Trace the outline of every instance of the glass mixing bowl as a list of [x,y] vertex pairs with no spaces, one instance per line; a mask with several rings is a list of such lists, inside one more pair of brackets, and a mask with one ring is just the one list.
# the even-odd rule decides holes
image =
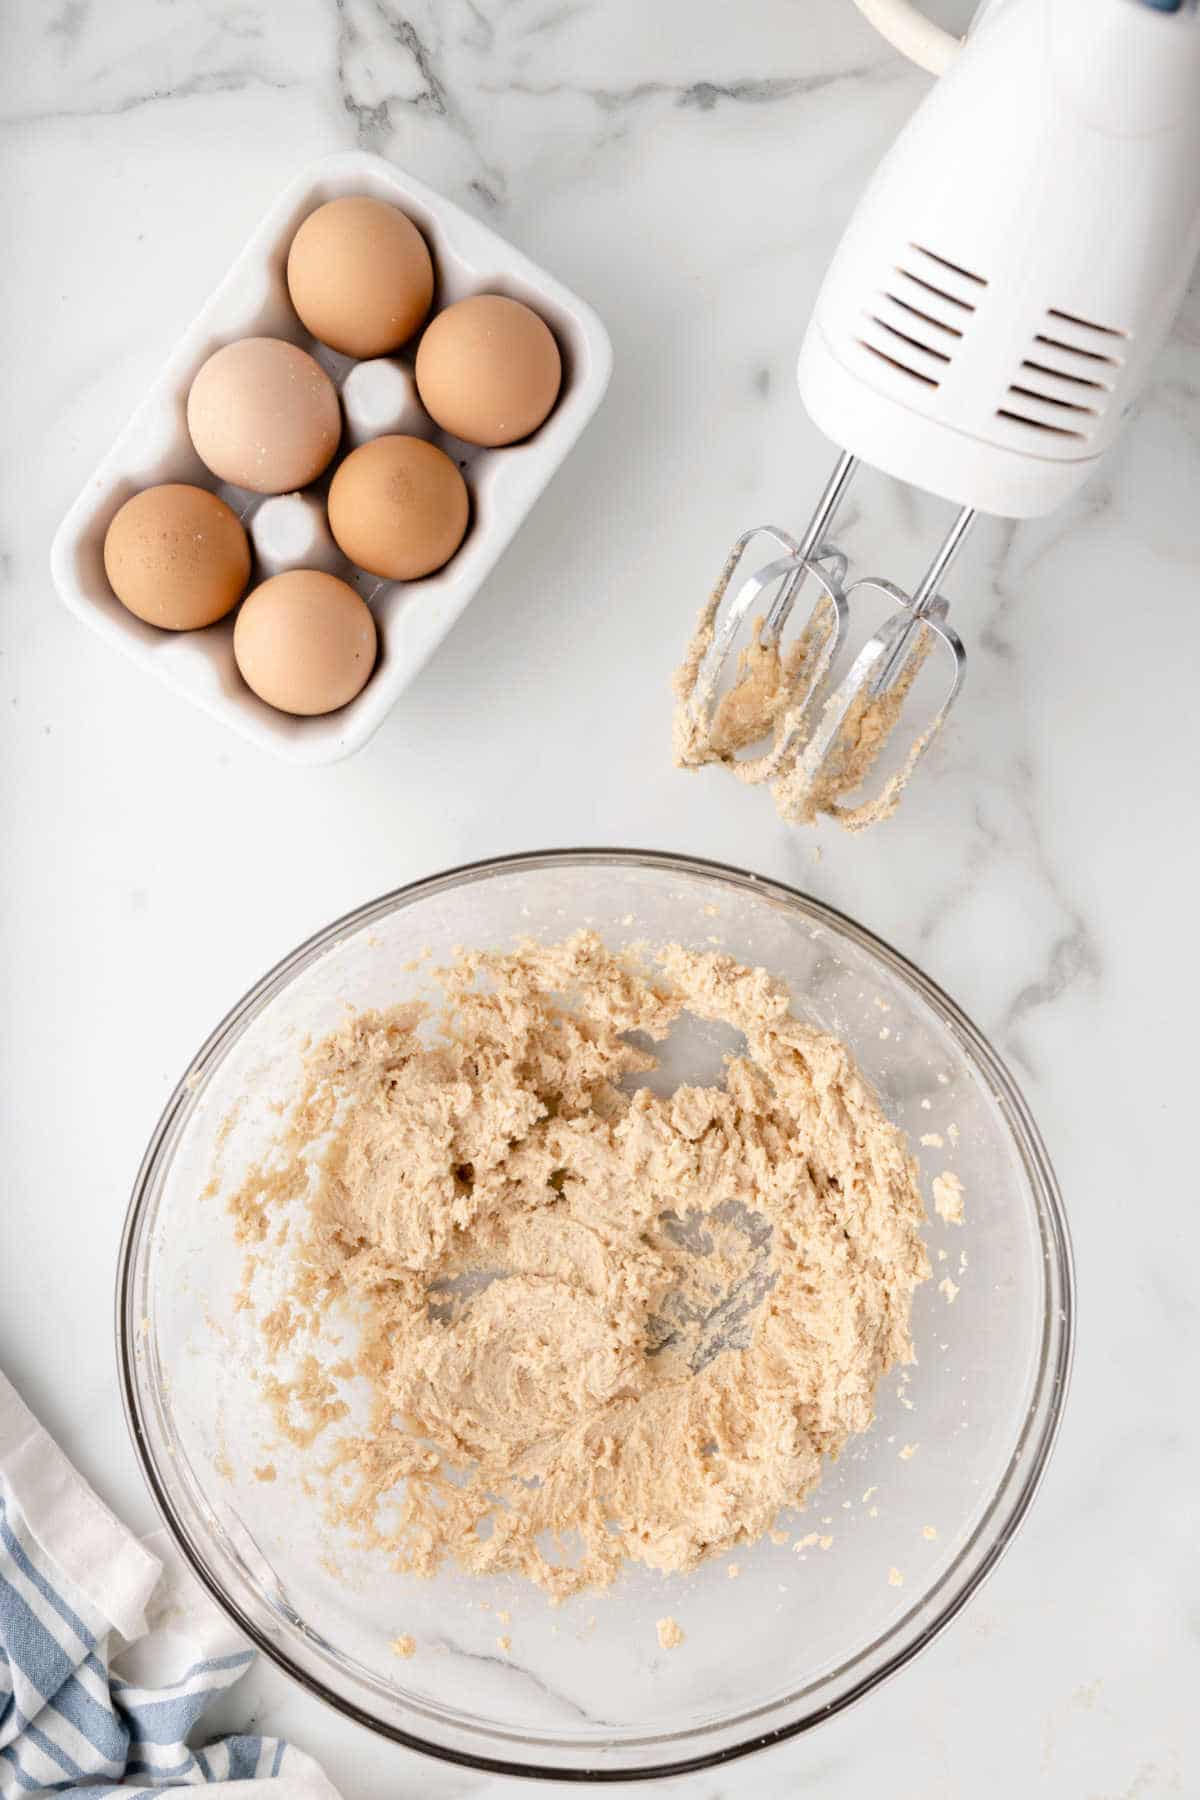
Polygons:
[[[121,1248],[117,1330],[124,1397],[139,1458],[164,1519],[199,1578],[251,1639],[284,1670],[343,1713],[402,1743],[464,1764],[516,1775],[608,1780],[702,1768],[805,1730],[870,1690],[945,1626],[996,1563],[1026,1512],[1046,1464],[1063,1405],[1072,1341],[1072,1272],[1067,1227],[1044,1145],[1013,1081],[978,1031],[927,977],[858,925],[783,885],[713,864],[643,852],[577,851],[522,856],[455,870],[386,895],[320,932],[264,977],[212,1034],[168,1104],[141,1166]],[[965,1188],[965,1225],[930,1218],[927,1237],[935,1274],[918,1292],[913,1317],[917,1366],[879,1384],[876,1422],[831,1465],[804,1513],[783,1520],[790,1542],[763,1540],[727,1558],[674,1578],[632,1567],[613,1588],[554,1607],[519,1578],[478,1579],[447,1568],[430,1581],[401,1575],[329,1531],[304,1453],[278,1446],[255,1384],[254,1330],[234,1305],[243,1262],[221,1194],[266,1147],[296,1081],[305,1038],[331,1030],[349,1006],[388,1005],[420,994],[428,961],[448,960],[455,946],[502,947],[525,935],[553,941],[587,924],[613,945],[646,941],[720,947],[785,979],[798,1014],[845,1039],[916,1149],[926,1196],[937,1173],[953,1167]],[[668,1041],[656,1083],[718,1079],[731,1035],[683,1021]],[[683,1646],[660,1649],[655,1620],[670,1613],[685,1630]],[[402,1660],[391,1647],[402,1633],[416,1639],[416,1655]],[[829,1544],[794,1547],[814,1530]]]

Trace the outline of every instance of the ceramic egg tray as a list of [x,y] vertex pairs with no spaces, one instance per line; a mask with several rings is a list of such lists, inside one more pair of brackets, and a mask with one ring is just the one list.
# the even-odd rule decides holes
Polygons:
[[[602,400],[611,369],[611,347],[605,328],[586,304],[484,225],[380,157],[348,152],[319,161],[286,188],[182,339],[143,401],[66,516],[55,537],[50,561],[56,588],[72,612],[177,692],[261,747],[297,764],[327,764],[363,746],[471,600]],[[287,339],[310,351],[340,387],[355,363],[311,339],[290,307],[285,272],[289,243],[302,220],[320,204],[349,194],[368,194],[397,205],[420,227],[430,247],[436,270],[434,310],[478,292],[499,292],[528,303],[555,333],[563,361],[563,386],[554,412],[525,443],[492,450],[466,445],[430,427],[425,433],[461,465],[471,494],[471,522],[462,547],[445,567],[419,582],[391,583],[363,573],[345,560],[330,565],[361,592],[375,613],[380,635],[379,663],[361,694],[337,713],[300,719],[273,710],[248,690],[235,667],[232,644],[234,616],[196,632],[171,633],[143,623],[115,600],[103,570],[103,541],[111,518],[133,492],[170,480],[206,486],[221,495],[249,528],[264,497],[221,483],[201,463],[187,434],[186,395],[198,368],[215,349],[236,338],[260,334]],[[348,444],[345,436],[333,465],[313,491],[322,494]],[[255,566],[251,587],[266,573]]]

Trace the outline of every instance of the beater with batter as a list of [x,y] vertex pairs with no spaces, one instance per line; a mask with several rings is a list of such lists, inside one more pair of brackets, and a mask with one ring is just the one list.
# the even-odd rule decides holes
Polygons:
[[[814,423],[845,448],[802,536],[760,527],[736,540],[676,677],[675,762],[686,769],[720,761],[745,782],[771,784],[781,816],[799,823],[830,813],[855,830],[889,816],[961,689],[967,660],[940,588],[980,511],[1020,520],[1049,512],[1077,491],[1116,436],[1169,330],[1200,247],[1200,25],[1193,0],[992,0],[869,184],[828,271],[798,360],[800,395]],[[848,559],[829,536],[860,462],[957,504],[956,518],[913,593],[870,575],[847,584]],[[851,661],[845,654],[848,622],[876,597],[893,608]],[[881,787],[869,795],[864,786],[919,696],[927,703]],[[858,0],[872,18],[914,21],[906,0]],[[784,639],[804,587],[818,590],[799,633]],[[927,52],[941,36],[927,26],[915,41]],[[932,703],[926,698],[935,670],[943,677]]]

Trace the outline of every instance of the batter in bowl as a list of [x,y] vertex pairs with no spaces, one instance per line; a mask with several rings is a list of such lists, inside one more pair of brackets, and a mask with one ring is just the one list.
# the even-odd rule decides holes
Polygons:
[[[796,1019],[783,984],[722,954],[668,947],[648,972],[584,931],[555,946],[527,944],[510,953],[466,953],[439,977],[446,1009],[436,1020],[417,1007],[359,1014],[310,1052],[305,1083],[271,1156],[244,1180],[231,1205],[249,1256],[244,1302],[258,1312],[277,1424],[296,1443],[322,1442],[331,1516],[403,1569],[429,1575],[449,1556],[473,1573],[521,1572],[555,1599],[613,1580],[627,1560],[677,1572],[759,1537],[819,1482],[823,1463],[872,1422],[875,1384],[891,1366],[913,1360],[909,1326],[913,1289],[929,1275],[915,1163],[844,1044]],[[719,1086],[681,1086],[665,1097],[641,1081],[683,1011],[745,1034]],[[370,1425],[352,1427],[344,1391],[369,1394]]]

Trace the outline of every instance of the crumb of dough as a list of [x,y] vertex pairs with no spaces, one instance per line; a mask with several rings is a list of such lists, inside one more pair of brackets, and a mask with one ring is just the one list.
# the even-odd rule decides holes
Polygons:
[[[412,1006],[355,1015],[309,1051],[304,1081],[264,1162],[249,1173],[230,1203],[238,1236],[253,1254],[283,1215],[295,1221],[256,1311],[264,1326],[262,1389],[281,1433],[301,1449],[321,1441],[311,1466],[325,1483],[328,1521],[400,1570],[429,1575],[448,1559],[475,1575],[523,1574],[555,1599],[612,1582],[627,1561],[674,1573],[764,1536],[781,1510],[800,1505],[850,1438],[872,1424],[876,1383],[911,1358],[911,1296],[929,1274],[916,1163],[844,1044],[796,1019],[783,984],[722,954],[668,947],[650,972],[583,931],[556,946],[527,943],[511,953],[464,952],[437,976],[446,1001],[440,1019]],[[683,1011],[742,1031],[746,1044],[717,1087],[682,1086],[667,1096],[634,1081],[655,1066],[645,1042],[662,1041]],[[354,1414],[340,1384],[354,1376]]]
[[754,621],[750,643],[738,655],[736,684],[719,698],[714,709],[710,737],[714,753],[720,757],[727,757],[770,734],[781,710],[786,706],[788,675],[786,662],[776,646],[761,642],[762,618]]
[[403,1659],[410,1659],[416,1652],[416,1640],[412,1635],[402,1634],[391,1641],[390,1648],[394,1655]]
[[786,1545],[790,1540],[790,1531],[779,1529],[772,1529],[768,1534],[771,1542],[776,1545]]
[[945,1141],[941,1134],[934,1132],[922,1134],[919,1141],[922,1147],[943,1149]]
[[496,1612],[496,1617],[499,1623],[507,1626],[511,1621],[511,1613],[506,1609],[501,1609]]
[[936,1528],[927,1524],[922,1531],[923,1538],[929,1541],[935,1541],[939,1535]]
[[879,1517],[879,1508],[873,1504],[868,1510],[868,1517],[875,1518]]
[[[823,758],[788,752],[789,742],[817,738],[830,718],[829,708],[840,703],[838,694],[828,696],[812,730],[811,716],[824,683],[832,641],[834,612],[826,596],[814,604],[806,628],[781,652],[778,644],[762,642],[763,618],[754,620],[747,645],[737,655],[734,686],[718,698],[703,665],[714,640],[716,619],[737,555],[729,559],[703,610],[674,679],[673,755],[677,768],[693,770],[718,761],[745,783],[769,780],[778,813],[788,823],[812,824],[823,814],[834,818],[847,830],[858,833],[893,816],[916,765],[937,731],[937,718],[911,744],[904,760],[873,798],[855,802],[850,798],[862,787],[895,729],[909,692],[934,643],[934,631],[918,625],[899,672],[884,695],[873,697],[864,688],[848,711]],[[771,749],[756,757],[737,754],[770,737]]]
[[904,1583],[904,1575],[897,1567],[891,1567],[888,1573],[888,1584],[894,1587],[901,1587]]
[[712,761],[722,762],[745,781],[767,766],[764,758],[741,758],[737,753],[772,735],[777,745],[799,721],[801,712],[826,668],[836,632],[836,615],[828,596],[822,594],[810,611],[807,625],[781,650],[778,640],[763,642],[764,616],[753,619],[746,644],[736,655],[733,687],[718,697],[715,684],[722,671],[705,669],[705,660],[714,641],[717,614],[741,552],[735,548],[706,602],[672,684],[676,702],[672,728],[674,762],[682,769],[697,769]]
[[684,1641],[684,1632],[674,1618],[669,1615],[658,1620],[656,1626],[658,1641],[661,1648],[668,1650],[679,1647]]
[[916,1443],[906,1443],[899,1452],[899,1459],[907,1461],[912,1459],[916,1453],[920,1446]]
[[740,1575],[740,1566],[736,1563],[730,1563],[727,1570],[727,1574],[730,1579],[737,1579]]
[[511,1639],[508,1634],[497,1636],[496,1641],[497,1648],[502,1652],[506,1654],[511,1651]]
[[912,741],[904,760],[873,798],[855,803],[847,799],[863,786],[895,729],[912,686],[934,643],[934,633],[920,625],[899,673],[883,695],[872,697],[865,685],[846,712],[837,734],[818,761],[814,750],[831,719],[830,709],[842,705],[838,691],[829,696],[810,741],[811,748],[783,766],[772,787],[779,815],[789,823],[811,824],[822,815],[834,817],[847,831],[858,832],[885,821],[895,814],[913,771],[937,731],[936,719]]
[[920,1102],[920,1105],[922,1109],[927,1111],[932,1110],[932,1101],[927,1097],[923,1097]]
[[820,1537],[818,1541],[819,1548],[823,1551],[827,1551],[832,1545],[834,1540],[832,1535],[827,1534]]
[[277,1470],[273,1462],[269,1462],[255,1468],[253,1472],[256,1480],[263,1483],[275,1482],[277,1475]]
[[961,1226],[964,1222],[964,1188],[957,1174],[947,1169],[933,1180],[932,1189],[936,1214],[946,1222]]
[[794,1551],[799,1552],[817,1546],[819,1539],[819,1534],[813,1531],[798,1539],[793,1546]]
[[938,1285],[938,1291],[943,1294],[948,1304],[953,1304],[960,1290],[959,1286],[949,1277],[945,1277]]

